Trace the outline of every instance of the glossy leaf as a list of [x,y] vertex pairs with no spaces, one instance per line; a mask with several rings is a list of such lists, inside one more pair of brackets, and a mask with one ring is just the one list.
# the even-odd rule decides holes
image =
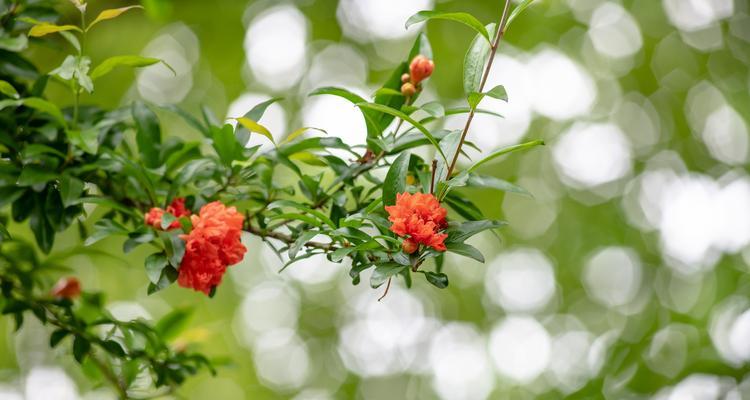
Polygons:
[[[480,92],[481,80],[485,70],[485,66],[489,58],[491,52],[491,48],[490,44],[481,34],[477,34],[473,40],[464,58],[463,67],[463,84],[465,93]],[[490,24],[485,27],[490,33],[495,31],[495,24]]]
[[407,268],[406,266],[395,263],[388,263],[390,264],[380,265],[376,266],[371,276],[370,283],[372,288],[378,288],[383,284],[390,278],[397,275]]
[[524,143],[507,147],[494,152],[473,164],[467,171],[469,173],[474,171],[482,165],[487,163],[503,155],[535,147],[540,145],[544,145],[544,140],[535,140],[528,142]]
[[406,185],[406,177],[411,156],[409,152],[403,152],[394,160],[386,175],[382,188],[382,202],[384,206],[389,206],[395,204],[396,200],[396,195],[405,191]]
[[428,282],[434,286],[441,289],[448,287],[449,283],[447,275],[443,273],[438,273],[430,271],[426,271],[425,276]]
[[108,58],[101,63],[92,71],[90,76],[92,80],[94,80],[111,72],[114,68],[122,66],[135,68],[139,68],[153,65],[157,63],[161,62],[176,74],[174,70],[169,65],[157,58],[144,57],[135,55],[121,55]]
[[421,22],[433,19],[437,19],[448,20],[461,23],[473,29],[484,38],[489,43],[491,39],[487,30],[483,24],[470,14],[461,12],[451,12],[429,11],[420,11],[408,19],[405,25],[407,29],[412,25]]
[[136,136],[136,140],[141,158],[145,166],[151,168],[157,168],[160,164],[161,130],[159,125],[159,121],[155,113],[143,102],[137,101],[132,104],[132,115],[137,129]]
[[465,243],[446,243],[447,251],[456,254],[471,258],[482,263],[486,262],[485,261],[484,257],[479,250],[472,246]]
[[31,37],[41,37],[51,33],[74,30],[81,32],[80,28],[74,25],[57,25],[50,23],[45,22],[41,22],[31,28],[28,35]]
[[244,128],[251,132],[259,133],[267,138],[275,145],[275,141],[270,131],[266,127],[251,119],[245,117],[235,118]]
[[17,99],[19,98],[19,94],[15,88],[8,82],[4,80],[0,80],[0,93],[12,98]]
[[520,4],[516,6],[510,14],[506,23],[506,30],[516,18],[517,18],[531,5],[534,0],[523,0]]
[[168,265],[168,261],[166,257],[163,253],[155,253],[148,256],[145,261],[145,266],[146,274],[148,278],[153,284],[157,284],[162,274],[162,270]]

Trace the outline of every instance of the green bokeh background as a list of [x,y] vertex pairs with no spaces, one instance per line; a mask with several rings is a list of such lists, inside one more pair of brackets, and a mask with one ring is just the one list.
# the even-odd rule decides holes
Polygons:
[[[619,101],[607,102],[603,86],[619,84],[619,100],[629,93],[638,93],[652,102],[660,122],[658,141],[650,148],[633,156],[631,178],[648,169],[648,160],[665,149],[679,154],[687,169],[716,179],[730,172],[745,177],[748,163],[728,165],[714,158],[687,121],[692,110],[686,101],[689,90],[704,79],[714,85],[746,123],[750,120],[750,43],[732,32],[731,23],[750,30],[748,1],[735,0],[732,15],[718,22],[724,40],[718,48],[705,51],[689,46],[667,17],[662,1],[656,0],[617,0],[639,23],[643,46],[631,59],[633,67],[620,77],[597,78],[600,98],[590,114],[564,121],[555,121],[536,115],[524,137],[545,139],[551,145],[492,164],[484,172],[515,182],[532,179],[555,196],[513,199],[514,208],[498,193],[480,190],[467,191],[489,218],[507,219],[518,225],[553,206],[554,222],[541,235],[526,235],[514,226],[504,231],[502,245],[485,238],[479,244],[489,262],[505,251],[519,247],[540,249],[553,263],[556,283],[554,300],[533,315],[554,334],[556,317],[574,316],[596,337],[616,326],[622,328],[618,339],[609,348],[604,368],[579,391],[562,393],[543,375],[531,384],[518,385],[496,373],[491,398],[602,398],[604,389],[620,379],[624,384],[608,398],[652,395],[696,372],[724,376],[739,384],[748,370],[743,362],[730,366],[717,353],[708,332],[718,306],[734,296],[746,299],[750,283],[747,259],[740,251],[723,255],[704,272],[683,280],[666,265],[658,231],[644,231],[628,221],[621,196],[629,178],[618,183],[618,194],[607,200],[598,200],[586,190],[571,189],[561,182],[551,154],[559,136],[576,122],[608,121],[607,108]],[[313,349],[335,349],[342,322],[357,293],[372,291],[367,285],[341,291],[347,279],[306,290],[298,280],[283,280],[300,298],[298,334],[311,348],[311,376],[300,389],[276,390],[258,378],[253,352],[236,337],[237,314],[245,292],[236,281],[250,276],[259,279],[260,242],[251,241],[249,257],[235,268],[213,300],[175,286],[148,298],[142,263],[149,250],[142,247],[128,256],[121,254],[121,239],[108,239],[95,246],[121,260],[98,256],[74,255],[67,263],[85,286],[105,292],[110,302],[138,302],[156,319],[173,307],[195,308],[187,335],[201,338],[197,348],[210,356],[227,362],[214,378],[205,373],[187,382],[179,394],[189,399],[290,398],[305,388],[323,388],[336,398],[436,398],[428,374],[417,373],[362,379],[352,372],[335,379],[324,378],[326,369],[342,369],[333,352]],[[148,13],[132,12],[96,29],[86,44],[94,64],[116,54],[137,54],[167,25],[179,21],[193,31],[200,43],[200,57],[193,70],[194,86],[181,105],[195,114],[204,104],[223,117],[231,100],[248,91],[273,95],[262,83],[247,79],[243,43],[246,27],[242,20],[282,2],[223,0],[145,1]],[[487,335],[506,313],[487,299],[483,283],[486,266],[459,258],[447,258],[446,271],[453,280],[450,288],[440,291],[419,280],[410,293],[425,304],[426,313],[441,320],[468,323]],[[576,18],[572,9],[587,1],[539,0],[514,25],[504,40],[514,49],[501,48],[501,54],[533,53],[542,45],[553,46],[589,69],[585,56],[587,25]],[[635,314],[601,306],[590,299],[582,282],[583,266],[592,253],[605,246],[623,246],[636,251],[642,264],[641,307]],[[344,42],[358,49],[370,62],[367,86],[375,87],[388,76],[391,65],[376,53],[384,48],[395,54],[406,54],[411,39],[390,42],[380,49],[346,38],[336,20],[337,0],[289,1],[308,17],[310,42]],[[446,22],[433,22],[427,28],[438,68],[429,83],[436,96],[451,104],[462,97],[461,69],[464,52],[473,36],[469,29]],[[28,370],[35,327],[13,334],[9,318],[0,319],[0,380],[16,384]],[[676,323],[689,325],[688,345],[673,351],[686,357],[683,363],[666,354],[666,365],[678,366],[676,374],[667,377],[648,361],[655,333]],[[132,88],[136,73],[122,69],[97,84],[96,92],[82,101],[117,108],[134,96]],[[494,22],[499,16],[500,0],[437,1],[435,9],[470,12],[484,23]],[[56,45],[33,43],[26,54],[44,71],[54,69],[66,55]],[[663,291],[690,281],[696,300],[686,310],[670,307]],[[44,363],[61,364],[79,385],[81,394],[93,389],[74,363],[59,354],[44,354]],[[306,97],[282,92],[290,130],[300,126],[300,108]],[[198,139],[198,135],[172,115],[162,114],[168,134]],[[54,251],[62,252],[78,243],[77,232],[69,231],[59,238]],[[101,9],[131,4],[118,1],[91,1],[90,15]],[[51,86],[46,95],[63,104],[70,102],[62,88]],[[74,8],[61,1],[60,10],[72,21]],[[26,226],[12,226],[13,233],[32,238]],[[499,132],[472,131],[472,135],[503,135]],[[692,229],[708,229],[697,223]],[[291,268],[304,268],[304,261]]]

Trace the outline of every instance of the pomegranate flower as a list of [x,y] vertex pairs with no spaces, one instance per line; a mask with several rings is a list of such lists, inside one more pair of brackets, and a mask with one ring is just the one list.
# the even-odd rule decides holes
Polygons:
[[185,253],[180,265],[178,277],[178,284],[183,287],[189,288],[209,294],[213,288],[220,284],[227,267],[241,261],[247,249],[240,241],[244,217],[235,207],[227,207],[221,203],[216,201],[203,206],[198,215],[191,215],[191,221],[193,227],[189,234],[179,236],[186,242]]
[[446,251],[444,242],[448,235],[439,232],[447,227],[447,210],[441,206],[438,200],[431,194],[416,193],[412,195],[406,192],[398,194],[395,205],[384,207],[389,214],[389,221],[392,222],[391,231],[405,239],[402,248],[407,253],[411,253],[417,250],[419,244],[424,245],[439,251]]
[[[167,208],[166,212],[169,213],[178,218],[185,216],[189,216],[191,213],[185,206],[185,198],[175,198]],[[152,226],[157,229],[162,229],[161,224],[162,218],[166,210],[156,207],[149,209],[149,212],[145,214],[145,223]],[[175,220],[169,225],[168,230],[175,229],[180,227],[180,222]]]
[[57,283],[54,286],[51,291],[51,295],[56,298],[61,299],[72,299],[80,296],[81,292],[81,287],[80,283],[77,278],[73,277],[64,277],[59,279]]
[[417,55],[411,62],[409,67],[411,83],[416,86],[424,80],[428,78],[434,71],[434,62],[425,56],[423,55]]

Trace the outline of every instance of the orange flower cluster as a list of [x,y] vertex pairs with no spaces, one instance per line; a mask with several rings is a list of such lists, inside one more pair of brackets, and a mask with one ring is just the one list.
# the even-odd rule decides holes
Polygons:
[[[185,216],[189,216],[191,213],[185,206],[185,198],[175,198],[167,208],[166,212],[169,213],[178,218]],[[157,229],[161,229],[161,222],[162,218],[166,211],[157,207],[155,207],[150,209],[148,213],[145,216],[145,223],[152,226]],[[175,220],[169,225],[168,230],[175,229],[180,227],[179,221]]]
[[409,66],[409,73],[402,76],[401,80],[403,84],[401,88],[401,93],[407,97],[411,97],[419,90],[421,82],[429,77],[434,72],[434,62],[425,56],[423,55],[417,55],[411,62]]
[[80,283],[78,279],[74,277],[62,277],[58,281],[51,290],[51,295],[56,298],[61,299],[72,299],[80,296],[81,292],[81,287]]
[[412,195],[406,192],[398,194],[395,205],[384,207],[389,214],[389,221],[392,222],[391,231],[405,239],[402,246],[405,253],[412,253],[417,250],[420,244],[441,251],[447,250],[444,242],[448,235],[439,232],[447,227],[447,210],[441,206],[438,200],[431,194],[416,193]]
[[235,207],[227,207],[222,203],[215,201],[202,207],[198,215],[191,215],[192,228],[191,233],[179,236],[186,241],[185,253],[180,265],[178,279],[179,285],[209,294],[213,288],[219,285],[228,266],[233,265],[241,261],[247,249],[240,241],[244,217]]

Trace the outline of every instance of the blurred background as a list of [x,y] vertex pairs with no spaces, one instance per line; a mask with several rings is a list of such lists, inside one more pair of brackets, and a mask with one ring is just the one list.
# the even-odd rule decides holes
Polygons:
[[[549,145],[493,164],[484,171],[524,186],[534,197],[477,190],[470,193],[488,217],[508,220],[501,245],[489,234],[471,240],[487,257],[486,264],[448,254],[445,270],[452,281],[448,289],[438,290],[419,279],[410,291],[398,282],[383,301],[366,283],[353,287],[345,266],[312,257],[278,274],[282,262],[256,238],[245,237],[249,250],[244,262],[232,268],[214,299],[175,286],[147,297],[143,260],[149,249],[122,256],[120,239],[107,239],[94,246],[116,257],[76,255],[77,232],[68,232],[57,241],[55,253],[74,252],[68,262],[85,287],[107,292],[112,314],[121,318],[158,318],[177,306],[193,308],[195,312],[180,340],[223,362],[216,377],[204,374],[188,381],[178,398],[195,399],[508,399],[561,398],[750,399],[750,274],[750,193],[748,127],[750,120],[750,2],[743,0],[538,0],[511,28],[499,51],[488,83],[505,85],[511,101],[484,100],[483,107],[504,114],[504,119],[478,115],[468,137],[486,152],[527,139],[543,138]],[[440,99],[450,106],[462,104],[461,62],[473,34],[463,26],[439,21],[404,29],[405,19],[422,9],[468,11],[487,24],[499,19],[501,0],[301,0],[297,1],[183,0],[143,0],[147,12],[132,12],[93,31],[87,48],[95,63],[118,53],[163,57],[177,72],[158,66],[134,72],[121,70],[82,100],[114,108],[138,98],[157,104],[177,104],[197,114],[204,103],[220,116],[237,117],[268,97],[283,96],[286,100],[272,106],[261,121],[279,138],[304,125],[321,128],[351,144],[364,143],[365,127],[360,113],[346,101],[332,96],[306,97],[314,88],[335,84],[367,96],[375,91],[397,63],[404,59],[418,30],[425,28],[434,48],[436,72],[426,85],[425,100]],[[105,389],[93,387],[73,362],[50,350],[40,325],[29,322],[16,334],[8,317],[0,320],[0,399],[98,399],[110,396]],[[37,42],[28,53],[42,71],[53,70],[65,56],[59,48]],[[198,140],[201,136],[172,115],[162,114],[168,133]],[[90,1],[89,12],[133,3],[122,1]],[[51,86],[46,95],[65,104],[65,91]],[[461,127],[465,115],[445,121],[448,128]],[[73,21],[73,7],[62,0],[59,7]]]

